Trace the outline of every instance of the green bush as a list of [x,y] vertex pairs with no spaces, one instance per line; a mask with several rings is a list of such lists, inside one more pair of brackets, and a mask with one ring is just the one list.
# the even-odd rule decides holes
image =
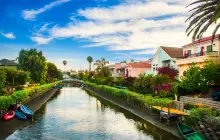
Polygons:
[[58,84],[60,82],[56,82],[52,83],[43,85],[28,89],[29,90],[24,90],[16,91],[10,96],[0,96],[0,109],[7,109],[10,104],[16,103],[16,101],[20,101],[23,102],[35,95],[38,94],[40,94],[46,91],[51,88],[54,84]]
[[169,97],[171,94],[169,91],[165,90],[160,90],[157,95],[160,97],[165,98],[165,97]]
[[216,117],[217,116],[217,112],[213,110],[212,110],[209,108],[194,108],[190,110],[190,115],[185,118],[187,124],[194,126],[194,125],[198,124],[199,121],[204,122],[208,119],[212,117]]
[[159,98],[153,97],[150,95],[144,95],[140,94],[127,90],[122,89],[118,89],[116,88],[103,85],[99,85],[92,83],[88,82],[84,82],[84,84],[86,84],[90,87],[95,90],[104,92],[120,98],[125,100],[129,103],[135,104],[136,105],[142,108],[145,108],[145,106],[168,106],[171,102],[172,104],[172,100],[171,100],[167,98]]

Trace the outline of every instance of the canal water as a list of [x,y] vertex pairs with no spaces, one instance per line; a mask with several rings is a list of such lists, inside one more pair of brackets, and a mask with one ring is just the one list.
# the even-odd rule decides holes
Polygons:
[[64,140],[68,139],[73,140],[176,140],[177,138],[168,133],[157,128],[145,121],[118,107],[91,94],[79,88],[70,87],[62,89],[49,100],[41,109],[37,111],[34,117],[34,121],[25,127],[18,130],[8,137],[7,140]]

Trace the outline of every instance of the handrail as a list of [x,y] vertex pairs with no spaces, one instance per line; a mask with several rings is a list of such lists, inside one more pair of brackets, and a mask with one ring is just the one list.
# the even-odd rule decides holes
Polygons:
[[218,55],[218,51],[208,51],[210,52],[207,51],[205,52],[201,52],[193,54],[186,56],[180,56],[176,58],[179,59],[184,59],[196,57],[205,56],[214,55]]

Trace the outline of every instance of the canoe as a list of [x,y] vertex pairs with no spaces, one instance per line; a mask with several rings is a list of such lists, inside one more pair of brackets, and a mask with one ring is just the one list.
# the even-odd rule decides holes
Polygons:
[[[172,114],[180,115],[185,116],[189,115],[188,114],[182,111],[176,109],[170,108],[169,107],[169,112]],[[167,112],[168,112],[168,108],[166,107],[162,107],[162,111]],[[161,106],[153,106],[154,109],[161,110]]]
[[15,110],[15,117],[21,120],[26,120],[27,118],[23,113],[17,110]]
[[182,123],[179,123],[178,126],[178,128],[181,134],[184,138],[184,139],[189,140],[205,140],[205,139],[199,132],[194,130],[190,127],[189,126]]
[[12,111],[8,112],[8,113],[4,115],[4,120],[9,120],[14,118],[15,114],[15,112],[13,111]]
[[32,116],[34,115],[33,111],[27,107],[23,105],[21,105],[20,109],[22,112],[23,113],[27,116],[31,117]]

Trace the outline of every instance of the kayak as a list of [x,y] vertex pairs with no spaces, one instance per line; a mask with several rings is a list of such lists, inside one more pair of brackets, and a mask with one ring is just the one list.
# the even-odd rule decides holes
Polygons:
[[15,114],[16,118],[17,118],[21,120],[26,120],[27,118],[23,113],[17,110],[15,110]]
[[9,120],[14,118],[15,114],[15,112],[13,111],[12,111],[8,112],[8,113],[4,115],[4,120]]
[[184,138],[184,139],[189,140],[205,140],[205,138],[197,131],[196,131],[187,125],[183,124],[184,123],[179,123],[178,126],[178,128],[181,134]]
[[31,116],[30,117],[34,115],[33,111],[27,107],[23,105],[21,105],[20,109],[22,112],[23,113],[27,116]]

